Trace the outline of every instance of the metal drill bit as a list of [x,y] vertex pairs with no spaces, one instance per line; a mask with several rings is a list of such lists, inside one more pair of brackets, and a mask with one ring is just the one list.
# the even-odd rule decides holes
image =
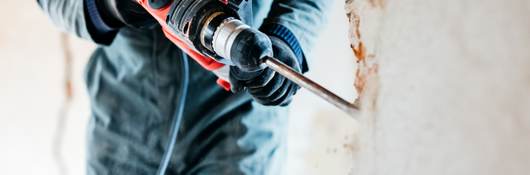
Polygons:
[[358,116],[359,112],[359,108],[353,104],[345,100],[327,89],[298,72],[294,70],[289,66],[285,64],[277,59],[272,57],[265,57],[264,62],[267,66],[303,88],[304,88],[316,95],[327,101],[353,117]]

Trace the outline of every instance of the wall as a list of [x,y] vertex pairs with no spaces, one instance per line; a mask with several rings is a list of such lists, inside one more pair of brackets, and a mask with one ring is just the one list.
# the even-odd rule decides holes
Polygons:
[[359,131],[351,174],[393,175],[430,174],[527,174],[530,168],[530,80],[530,2],[525,0],[498,1],[494,0],[399,0],[395,1],[375,0],[348,0],[346,8],[350,19],[350,37],[359,67],[356,84],[361,96],[359,101],[363,107],[363,114],[360,118]]
[[17,174],[59,174],[53,155],[58,155],[66,164],[70,174],[82,174],[84,170],[84,132],[89,113],[88,103],[82,77],[84,65],[93,47],[89,42],[73,39],[68,39],[72,52],[73,101],[70,102],[69,111],[65,111],[66,116],[61,134],[63,141],[60,145],[58,154],[54,153],[56,133],[58,126],[58,121],[60,111],[65,99],[65,65],[60,33],[40,10],[35,1],[28,1],[6,0],[0,7],[0,20],[2,24],[0,31],[0,159],[0,174],[12,175]]

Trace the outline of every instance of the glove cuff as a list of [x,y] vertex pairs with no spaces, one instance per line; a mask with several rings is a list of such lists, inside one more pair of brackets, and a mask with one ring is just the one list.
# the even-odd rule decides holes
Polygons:
[[107,33],[118,29],[113,27],[112,27],[103,20],[102,14],[96,4],[96,0],[85,0],[85,4],[87,9],[87,13],[89,17],[90,21],[94,25],[95,29],[102,33]]
[[270,24],[265,24],[260,27],[260,31],[270,36],[273,36],[278,38],[285,42],[291,49],[295,55],[300,65],[302,73],[308,72],[308,68],[305,56],[299,42],[293,33],[286,27],[282,25],[273,23],[268,23]]
[[118,28],[112,27],[104,20],[99,8],[96,4],[96,0],[84,0],[84,11],[86,23],[89,32],[93,40],[97,43],[102,44],[109,45],[112,41],[117,32]]

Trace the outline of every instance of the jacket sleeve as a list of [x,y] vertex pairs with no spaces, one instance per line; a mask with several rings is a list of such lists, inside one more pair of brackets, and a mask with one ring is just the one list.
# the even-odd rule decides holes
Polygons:
[[[112,28],[102,28],[101,17],[99,16],[96,8],[87,8],[87,2],[93,2],[89,0],[36,0],[42,9],[53,22],[57,26],[62,30],[73,34],[78,37],[90,40],[100,44],[110,44],[117,32],[117,30]],[[93,3],[90,5],[95,6]],[[88,7],[90,7],[89,3]],[[94,14],[96,15],[89,15]]]
[[[280,35],[291,47],[297,56],[298,57],[302,57],[302,64],[305,64],[305,53],[311,50],[313,46],[318,34],[322,29],[326,22],[327,14],[335,0],[275,0],[272,5],[271,11],[261,27],[261,30],[268,34]],[[307,71],[307,65],[302,65],[306,70],[302,72]]]

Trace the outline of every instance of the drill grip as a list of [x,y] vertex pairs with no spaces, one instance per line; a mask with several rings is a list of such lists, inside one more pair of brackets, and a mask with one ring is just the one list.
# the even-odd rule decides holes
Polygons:
[[228,73],[224,73],[226,65],[218,62],[212,58],[208,56],[203,54],[194,48],[190,41],[187,38],[180,35],[174,29],[170,27],[166,21],[171,9],[170,5],[166,4],[161,6],[154,6],[157,8],[153,8],[150,4],[150,0],[137,0],[137,2],[149,12],[158,22],[161,26],[164,33],[166,37],[184,52],[192,58],[204,68],[207,70],[211,71],[219,77],[218,84],[226,90],[230,90],[230,83],[226,80],[228,80]]

